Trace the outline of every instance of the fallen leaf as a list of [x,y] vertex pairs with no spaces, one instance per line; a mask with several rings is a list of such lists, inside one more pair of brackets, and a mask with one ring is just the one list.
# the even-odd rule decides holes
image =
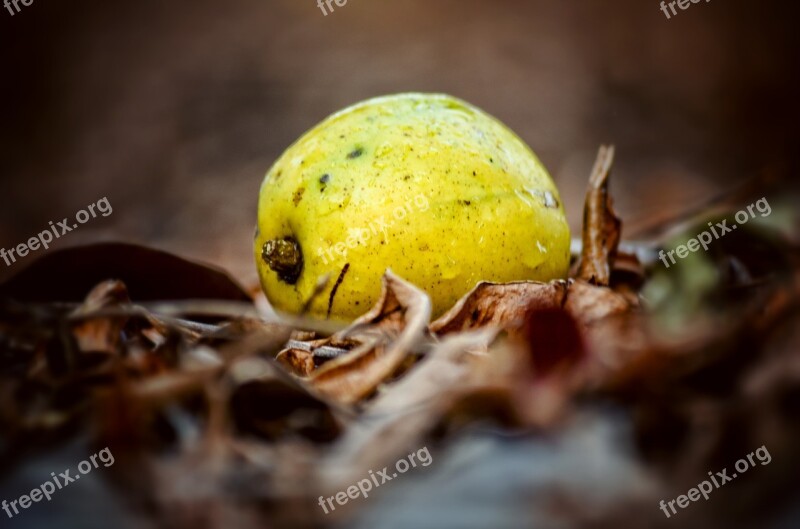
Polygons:
[[506,329],[517,327],[522,324],[525,313],[532,308],[560,307],[563,303],[568,285],[566,281],[554,281],[547,283],[527,281],[501,284],[486,282],[481,282],[471,291],[459,300],[450,310],[435,321],[429,327],[431,332],[440,335],[488,326]]
[[[431,311],[431,301],[425,293],[387,270],[383,278],[382,293],[375,307],[358,319],[347,329],[336,335],[335,340],[353,336],[364,336],[365,344],[327,363],[312,374],[311,383],[317,391],[342,403],[352,404],[373,392],[379,384],[394,374],[416,346],[425,338]],[[365,335],[365,327],[371,328]]]
[[81,301],[95,285],[111,278],[122,281],[137,301],[154,300],[209,299],[251,302],[248,293],[224,272],[208,266],[192,262],[162,251],[126,243],[101,243],[48,252],[5,282],[0,287],[0,298],[11,298],[21,302]]
[[611,196],[608,190],[608,180],[614,157],[614,146],[601,146],[590,179],[584,207],[581,256],[576,277],[598,285],[609,285],[611,276],[611,271],[621,235],[621,222],[613,210]]
[[315,368],[314,357],[313,353],[307,350],[294,348],[282,350],[276,357],[276,361],[290,372],[298,376],[307,377],[312,373]]
[[[93,318],[73,324],[72,331],[79,349],[84,352],[99,351],[110,353],[118,353],[118,346],[121,340],[121,332],[128,320],[127,316],[106,316]],[[126,285],[120,281],[110,280],[101,283],[91,290],[83,304],[70,313],[73,318],[81,318],[101,310],[126,304],[130,302]]]
[[543,308],[535,307],[527,311],[525,317],[522,335],[524,336],[523,344],[527,346],[534,376],[540,378],[547,376],[557,370],[568,370],[585,358],[587,353],[585,344],[577,322],[568,311],[560,308]]

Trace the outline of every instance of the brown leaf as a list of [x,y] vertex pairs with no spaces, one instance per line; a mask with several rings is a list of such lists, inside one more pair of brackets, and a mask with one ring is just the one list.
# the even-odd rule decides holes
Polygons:
[[301,349],[291,348],[281,351],[276,357],[276,361],[290,372],[298,376],[304,377],[308,377],[315,368],[314,357],[312,352]]
[[225,273],[211,267],[191,262],[162,251],[126,243],[102,243],[48,252],[0,286],[0,298],[9,297],[21,302],[81,301],[87,293],[99,283],[108,279],[117,279],[124,283],[137,301],[156,300],[207,299],[240,301],[252,301],[246,291]]
[[527,312],[523,329],[524,343],[529,351],[534,377],[542,378],[556,371],[569,369],[586,357],[586,347],[576,320],[568,311],[560,308],[551,308],[533,308]]
[[430,332],[440,335],[482,327],[491,326],[507,329],[521,324],[526,311],[533,307],[560,307],[563,303],[567,288],[567,282],[558,280],[547,283],[527,281],[502,284],[481,282],[470,292],[463,297],[447,312],[430,325]]
[[355,481],[369,469],[378,468],[390,461],[395,460],[410,446],[414,445],[441,420],[456,399],[463,394],[472,392],[483,382],[477,379],[481,370],[475,362],[485,364],[493,362],[492,358],[482,353],[494,339],[497,333],[497,329],[480,329],[450,334],[434,345],[426,356],[401,378],[390,384],[376,398],[365,405],[362,420],[348,428],[337,444],[333,455],[325,464],[333,468],[322,474],[329,481],[324,488],[335,490]]
[[501,284],[482,282],[456,303],[452,309],[435,321],[429,327],[430,331],[439,336],[465,330],[486,327],[495,327],[509,331],[521,328],[528,313],[533,310],[564,309],[584,328],[596,321],[609,316],[625,313],[634,307],[625,296],[605,287],[596,286],[584,281],[574,280],[556,280],[548,283],[531,282],[520,282]]
[[[425,293],[395,275],[388,270],[383,278],[382,294],[375,307],[357,320],[347,329],[336,335],[334,339],[342,339],[350,335],[363,337],[365,344],[325,365],[312,374],[311,382],[319,392],[344,403],[353,403],[372,393],[380,383],[395,373],[418,343],[424,339],[431,314],[431,301]],[[370,327],[366,333],[364,327]]]
[[497,335],[497,330],[490,327],[448,335],[440,342],[435,344],[425,358],[418,363],[401,379],[389,386],[385,392],[371,403],[368,411],[373,414],[381,414],[404,411],[436,399],[460,386],[466,387],[472,372],[467,361],[472,355],[479,355],[488,348]]
[[590,179],[584,209],[581,259],[578,267],[577,278],[601,285],[609,285],[611,272],[621,234],[621,222],[613,210],[611,197],[608,191],[608,179],[613,162],[614,154],[613,146],[601,146]]
[[626,297],[606,287],[597,286],[580,280],[569,281],[564,309],[569,313],[585,328],[598,320],[630,311],[632,307]]
[[288,383],[284,379],[267,375],[241,384],[232,393],[230,403],[232,418],[239,430],[257,435],[262,438],[273,440],[286,436],[301,436],[319,442],[327,442],[339,435],[340,429],[330,407],[320,399],[312,395],[300,386]]
[[[125,316],[118,317],[106,316],[92,318],[73,325],[72,331],[79,349],[84,352],[97,351],[112,353],[116,352],[121,338],[121,331],[129,319]],[[119,306],[130,302],[126,285],[120,281],[110,280],[101,283],[91,290],[83,304],[74,310],[70,316],[79,318],[103,309]]]

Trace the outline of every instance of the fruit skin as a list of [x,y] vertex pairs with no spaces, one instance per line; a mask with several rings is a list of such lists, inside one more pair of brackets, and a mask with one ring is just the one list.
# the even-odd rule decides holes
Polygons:
[[[330,273],[328,284],[307,309],[315,317],[349,321],[369,310],[379,297],[383,272],[388,269],[427,292],[433,304],[433,317],[439,316],[480,281],[547,280],[566,277],[569,264],[570,233],[557,189],[547,171],[527,145],[499,121],[466,102],[441,94],[407,93],[374,98],[352,106],[330,116],[291,145],[268,171],[260,191],[254,252],[262,287],[276,310],[298,314],[312,296],[319,279]],[[287,263],[298,262],[294,270],[287,269]]]

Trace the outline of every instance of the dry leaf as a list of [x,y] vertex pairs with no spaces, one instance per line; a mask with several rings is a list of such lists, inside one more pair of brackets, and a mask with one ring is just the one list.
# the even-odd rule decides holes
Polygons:
[[[121,339],[121,332],[128,320],[127,316],[105,316],[103,317],[96,317],[74,324],[72,330],[78,347],[82,352],[97,351],[116,353]],[[126,285],[120,281],[110,280],[99,284],[88,294],[84,303],[73,311],[71,315],[74,318],[80,318],[101,310],[126,304],[130,302]]]
[[567,288],[567,281],[556,281],[545,283],[528,281],[502,284],[481,282],[471,291],[459,300],[450,310],[435,321],[429,327],[431,332],[440,335],[488,326],[506,329],[520,326],[526,311],[533,307],[561,307]]
[[301,377],[309,377],[315,368],[314,357],[313,353],[307,350],[301,349],[292,348],[281,351],[276,357],[276,361],[290,372]]
[[569,313],[579,322],[584,329],[599,320],[612,316],[624,314],[633,308],[626,297],[606,287],[597,286],[580,280],[574,280],[569,282],[564,308]]
[[608,179],[613,162],[614,154],[614,146],[601,146],[590,179],[584,207],[581,260],[578,266],[577,278],[604,286],[610,284],[611,270],[621,235],[621,222],[613,210],[611,196],[608,190]]
[[383,278],[382,294],[376,306],[370,311],[355,321],[352,326],[339,335],[342,339],[350,334],[361,334],[367,325],[382,335],[371,334],[375,339],[326,364],[312,374],[311,383],[316,390],[343,403],[354,403],[373,392],[379,384],[395,373],[418,343],[424,340],[431,312],[431,302],[425,293],[395,275],[388,270]]
[[90,290],[103,280],[114,279],[122,281],[138,301],[154,300],[208,299],[250,302],[250,298],[246,291],[225,273],[212,267],[192,262],[162,251],[126,243],[100,243],[47,252],[0,286],[0,298],[12,298],[18,301],[49,302],[56,301],[81,301]]

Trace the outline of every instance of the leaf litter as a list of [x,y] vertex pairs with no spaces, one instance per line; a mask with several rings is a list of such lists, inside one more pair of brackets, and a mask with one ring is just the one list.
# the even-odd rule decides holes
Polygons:
[[[638,258],[652,249],[622,240],[622,222],[613,209],[609,184],[615,150],[603,145],[591,174],[584,207],[584,227],[569,279],[547,282],[480,283],[441,317],[431,322],[431,304],[425,292],[387,270],[378,303],[345,329],[302,317],[279,319],[259,312],[259,303],[221,271],[134,245],[108,244],[53,252],[0,287],[0,460],[9,473],[49,447],[77,438],[92,446],[109,446],[120,462],[105,474],[127,510],[109,512],[103,526],[141,515],[155,527],[312,527],[379,520],[389,528],[407,519],[385,504],[394,487],[376,500],[353,501],[326,516],[316,502],[426,445],[439,463],[406,479],[427,497],[405,500],[424,507],[411,518],[422,527],[435,510],[426,499],[448,496],[435,482],[476,444],[494,446],[454,490],[493,489],[492,461],[520,469],[515,497],[536,499],[536,507],[519,509],[519,525],[527,527],[559,510],[558,521],[573,527],[651,526],[663,523],[657,501],[674,497],[712,469],[730,466],[740,455],[765,444],[779,463],[720,495],[721,499],[680,514],[687,527],[723,520],[734,526],[760,517],[778,498],[797,498],[797,485],[784,469],[798,467],[800,372],[798,368],[800,267],[796,242],[758,229],[735,234],[708,254],[669,270]],[[582,467],[566,464],[570,457],[590,463],[604,457],[618,462],[594,486],[615,491],[588,512]],[[603,440],[589,455],[574,440],[593,435],[585,424],[601,424],[631,445],[625,449]],[[533,486],[524,469],[544,468],[543,456],[562,462],[557,473]],[[550,438],[561,449],[528,461]],[[453,510],[469,506],[469,497],[454,498]],[[497,503],[512,500],[487,491]],[[735,274],[722,265],[736,261]]]

